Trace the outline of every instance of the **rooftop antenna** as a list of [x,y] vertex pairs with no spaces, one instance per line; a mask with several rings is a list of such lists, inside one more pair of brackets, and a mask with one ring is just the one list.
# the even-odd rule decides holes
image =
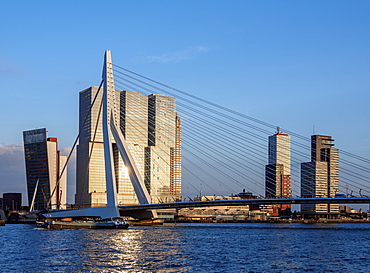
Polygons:
[[279,129],[282,129],[278,126],[277,125],[277,130],[276,134],[281,134],[281,130]]

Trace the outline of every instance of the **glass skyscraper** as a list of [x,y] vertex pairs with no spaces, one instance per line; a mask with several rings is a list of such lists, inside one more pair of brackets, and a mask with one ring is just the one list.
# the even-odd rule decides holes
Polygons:
[[67,197],[67,181],[66,177],[67,169],[65,168],[63,175],[60,177],[62,171],[66,163],[66,157],[59,154],[57,139],[52,137],[47,138],[47,128],[23,131],[24,147],[27,182],[28,198],[29,206],[31,207],[34,194],[35,194],[34,209],[37,210],[41,210],[45,208],[49,205],[53,209],[65,208]]

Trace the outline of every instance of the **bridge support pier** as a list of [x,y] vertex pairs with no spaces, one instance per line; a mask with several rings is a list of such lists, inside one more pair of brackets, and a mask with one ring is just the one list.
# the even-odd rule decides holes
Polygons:
[[138,220],[136,221],[148,221],[148,222],[159,219],[158,218],[157,211],[153,210],[140,209],[134,210],[122,210],[122,208],[119,212],[121,216],[128,216]]

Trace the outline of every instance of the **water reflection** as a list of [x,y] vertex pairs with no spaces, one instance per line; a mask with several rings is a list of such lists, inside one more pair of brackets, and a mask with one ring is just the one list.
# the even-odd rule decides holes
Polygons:
[[34,239],[32,249],[37,250],[38,264],[44,271],[50,270],[53,268],[66,269],[66,270],[72,266],[80,264],[78,257],[76,254],[78,250],[82,248],[82,243],[80,239],[81,231],[70,232],[66,230],[62,230],[54,232],[49,230],[37,230],[37,234],[32,239]]
[[0,238],[2,245],[0,256],[1,272],[30,272],[301,272],[305,271],[320,272],[370,272],[367,260],[370,254],[370,224],[325,226],[303,225],[241,224],[208,224],[194,225],[190,224],[171,227],[131,227],[127,230],[41,230],[28,225],[9,225],[0,228]]
[[152,228],[138,227],[125,230],[108,230],[104,232],[96,230],[86,231],[83,238],[84,246],[76,253],[81,259],[85,269],[92,272],[100,271],[104,268],[109,268],[109,272],[120,271],[136,272],[143,271],[151,271],[172,272],[176,269],[177,273],[190,270],[186,265],[186,260],[184,256],[183,249],[181,248],[183,236],[181,230],[162,227]]

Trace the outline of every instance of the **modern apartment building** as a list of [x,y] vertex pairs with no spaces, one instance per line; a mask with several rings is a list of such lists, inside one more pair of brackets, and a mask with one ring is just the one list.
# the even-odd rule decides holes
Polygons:
[[[48,138],[46,128],[42,128],[23,132],[25,158],[26,168],[28,199],[29,206],[33,206],[34,210],[41,210],[48,207],[48,206],[53,209],[65,208],[67,201],[67,177],[66,156],[62,156],[58,148],[57,138],[51,137]],[[62,175],[63,168],[64,170]]]
[[[339,174],[338,170],[339,166],[339,154],[338,149],[332,147],[334,141],[331,136],[317,135],[311,135],[311,162],[301,163],[301,196],[304,197],[329,198],[333,198],[338,191],[339,181]],[[339,208],[337,204],[301,204],[301,211],[307,213],[321,213],[325,214],[330,213],[339,213]]]
[[[169,202],[181,199],[181,132],[180,119],[176,116],[175,105],[175,98],[167,96],[154,94],[147,96],[134,91],[116,91],[116,99],[114,108],[119,119],[116,123],[118,128],[120,128],[138,170],[151,197],[152,203]],[[95,104],[91,106],[99,87],[91,87],[80,92],[80,140],[77,150],[77,175],[76,204],[83,207],[102,206],[106,205],[106,192],[104,154],[100,105],[102,100],[102,89],[96,99]],[[112,139],[116,180],[117,196],[118,205],[133,204],[138,204],[138,200],[129,177],[128,171],[116,148],[114,139]]]

